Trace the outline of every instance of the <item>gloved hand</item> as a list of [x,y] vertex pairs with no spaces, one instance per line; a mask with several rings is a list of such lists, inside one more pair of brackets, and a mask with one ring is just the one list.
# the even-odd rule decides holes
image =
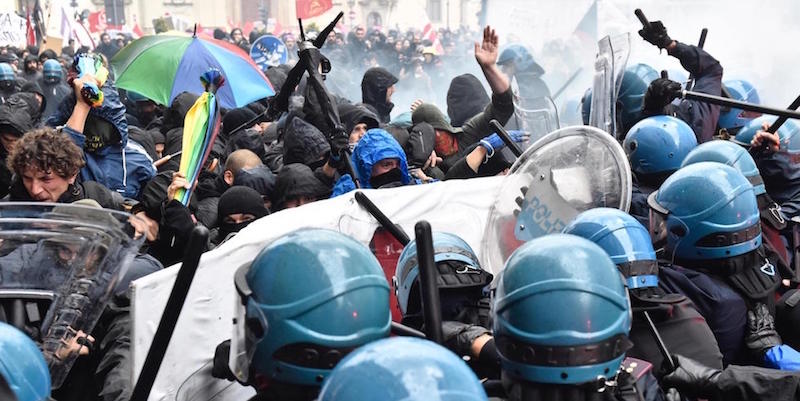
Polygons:
[[482,335],[489,333],[489,330],[480,326],[463,323],[456,321],[443,321],[442,328],[445,345],[451,350],[462,356],[470,354],[473,341]]
[[675,99],[681,96],[682,87],[680,83],[671,80],[667,78],[658,78],[650,83],[644,97],[643,111],[647,114],[660,114],[663,108]]
[[706,398],[713,394],[716,384],[717,377],[722,371],[705,366],[692,359],[677,355],[672,355],[672,359],[677,367],[674,371],[664,376],[661,382],[663,388],[675,387],[681,394],[696,397]]
[[648,42],[656,46],[660,49],[663,49],[667,47],[672,43],[672,39],[668,35],[666,29],[661,21],[651,21],[649,29],[645,27],[637,32],[641,37]]
[[336,168],[341,167],[343,163],[344,151],[349,149],[349,136],[345,133],[343,129],[338,129],[341,127],[337,127],[332,135],[329,136],[330,151],[328,163],[331,167]]
[[747,325],[745,335],[745,342],[747,347],[762,357],[766,351],[774,347],[782,344],[782,340],[775,328],[775,323],[773,317],[764,303],[756,303],[747,313]]
[[214,355],[211,374],[213,378],[224,379],[230,381],[234,381],[235,377],[229,368],[228,363],[230,352],[231,340],[227,340],[217,345]]
[[[495,151],[502,149],[505,145],[503,141],[497,133],[494,133],[482,139],[479,144],[487,150],[488,154],[487,158],[492,157]],[[512,141],[518,143],[522,142],[529,138],[529,136],[526,132],[517,130],[509,130],[508,133]]]

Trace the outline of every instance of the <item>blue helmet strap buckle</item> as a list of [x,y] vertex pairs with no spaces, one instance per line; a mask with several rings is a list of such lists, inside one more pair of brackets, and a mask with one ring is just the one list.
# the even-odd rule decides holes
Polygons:
[[524,364],[551,367],[569,367],[595,365],[616,359],[632,348],[633,344],[625,334],[619,334],[599,342],[569,346],[549,346],[533,344],[522,342],[507,336],[500,336],[495,339],[498,349],[503,356],[512,361]]
[[625,282],[627,287],[632,290],[634,289],[656,287],[658,284],[658,275],[642,275],[640,276],[634,276],[626,277]]

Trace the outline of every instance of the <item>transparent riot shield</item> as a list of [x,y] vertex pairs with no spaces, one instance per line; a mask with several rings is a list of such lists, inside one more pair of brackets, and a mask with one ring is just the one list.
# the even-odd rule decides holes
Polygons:
[[[256,394],[254,387],[244,386],[234,381],[230,381],[216,378],[212,376],[213,361],[207,363],[196,371],[179,386],[175,396],[173,401],[236,401],[247,400]],[[173,399],[164,397],[161,401],[172,401]]]
[[626,65],[630,52],[630,34],[626,33],[613,37],[607,36],[598,41],[599,50],[595,62],[595,69],[592,90],[592,98],[590,116],[590,125],[605,131],[616,137],[616,98],[622,83]]
[[587,126],[574,126],[560,129],[537,141],[514,163],[504,181],[493,205],[490,210],[481,251],[482,266],[497,276],[509,256],[524,242],[547,234],[561,232],[578,213],[595,207],[612,207],[627,211],[631,200],[631,172],[625,153],[617,141],[602,130]]
[[522,130],[530,134],[530,139],[520,145],[523,150],[540,138],[559,128],[559,121],[557,109],[553,101],[550,97],[535,97],[525,93],[518,85],[516,78],[512,78],[511,83],[514,105],[514,113],[505,126],[506,129],[518,130]]
[[[39,342],[50,369],[53,389],[60,387],[82,347],[79,332],[90,334],[112,294],[119,278],[123,275],[142,240],[133,238],[134,229],[130,222],[134,217],[126,213],[84,206],[41,203],[0,203],[0,289],[4,308],[8,302],[18,303],[13,297],[15,291],[26,307],[22,309],[25,316],[16,316],[16,321]],[[44,312],[43,302],[51,302]]]

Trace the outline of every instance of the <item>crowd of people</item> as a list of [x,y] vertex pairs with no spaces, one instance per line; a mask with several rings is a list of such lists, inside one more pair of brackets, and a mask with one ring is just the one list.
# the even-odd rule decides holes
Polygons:
[[[632,63],[624,72],[616,104],[616,135],[628,156],[634,180],[630,212],[598,207],[581,213],[561,232],[522,243],[502,268],[482,266],[472,248],[455,233],[433,233],[434,258],[439,276],[443,343],[389,336],[399,326],[407,337],[439,331],[425,326],[416,243],[406,245],[391,284],[374,255],[362,244],[338,232],[319,229],[298,230],[269,244],[252,262],[236,271],[238,337],[218,345],[212,380],[234,380],[257,391],[257,400],[450,399],[569,400],[800,399],[800,342],[798,232],[792,219],[800,215],[800,128],[791,120],[772,133],[773,120],[738,109],[679,99],[683,86],[644,64]],[[438,43],[426,41],[420,32],[356,28],[346,36],[333,30],[321,51],[333,67],[323,87],[330,101],[319,100],[320,82],[310,75],[297,85],[286,84],[294,65],[320,59],[303,55],[291,33],[283,36],[291,61],[264,71],[278,95],[287,95],[288,107],[276,114],[274,97],[223,111],[220,132],[195,184],[180,173],[185,117],[199,95],[184,91],[169,106],[115,87],[113,75],[102,84],[102,105],[88,104],[82,91],[95,77],[75,74],[76,57],[93,57],[105,66],[124,43],[105,35],[93,54],[67,46],[60,56],[51,50],[0,48],[0,195],[5,201],[75,203],[131,213],[132,235],[143,241],[94,332],[77,334],[78,361],[63,385],[51,391],[46,362],[39,349],[44,328],[32,328],[30,319],[11,319],[20,331],[0,322],[0,398],[23,400],[129,400],[132,388],[128,283],[183,260],[193,228],[201,224],[212,232],[203,250],[215,249],[258,218],[363,188],[380,189],[506,174],[514,161],[489,122],[509,123],[526,101],[535,104],[551,95],[540,77],[544,72],[523,45],[500,46],[500,37],[488,26],[481,33],[440,30]],[[723,81],[723,66],[703,49],[671,39],[662,23],[655,21],[638,32],[643,39],[678,59],[693,79],[693,91],[757,102],[757,91],[745,81]],[[214,32],[214,37],[247,49],[260,33]],[[0,290],[13,274],[16,254],[0,255]],[[508,132],[512,142],[528,144],[529,134],[523,121]],[[392,326],[389,292],[395,293],[403,319]],[[591,90],[582,99],[584,124],[589,124]],[[176,192],[195,188],[186,205],[176,198]],[[14,307],[0,298],[0,318]],[[395,110],[399,96],[411,107]],[[445,91],[437,84],[454,76]]]

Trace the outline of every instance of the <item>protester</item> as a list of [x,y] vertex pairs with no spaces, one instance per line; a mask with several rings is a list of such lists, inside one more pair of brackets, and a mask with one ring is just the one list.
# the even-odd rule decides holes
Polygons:
[[[564,123],[579,106],[554,108],[552,78],[568,76],[559,65],[573,57],[568,46],[555,41],[535,50],[515,34],[501,38],[491,26],[477,33],[471,27],[405,30],[341,23],[325,36],[326,44],[317,50],[286,27],[217,26],[212,37],[244,59],[257,38],[268,33],[282,38],[288,61],[263,70],[276,96],[243,101],[231,75],[217,93],[219,117],[201,162],[187,134],[196,115],[200,83],[193,89],[132,80],[115,58],[130,35],[102,31],[96,49],[77,48],[72,38],[59,53],[43,46],[0,46],[0,196],[4,201],[70,203],[89,211],[77,217],[76,226],[97,224],[104,209],[131,212],[125,234],[138,243],[126,273],[115,284],[99,324],[76,345],[80,355],[63,387],[52,390],[53,400],[129,400],[132,392],[131,329],[130,282],[185,260],[188,251],[234,256],[283,228],[274,221],[314,227],[323,213],[359,239],[321,229],[296,230],[264,245],[258,256],[219,283],[237,295],[232,339],[219,345],[213,362],[198,370],[254,388],[257,400],[339,399],[363,388],[362,399],[393,387],[407,392],[397,399],[426,399],[449,390],[416,384],[446,383],[460,399],[499,399],[664,400],[693,399],[796,399],[800,391],[798,292],[800,233],[791,218],[800,214],[796,157],[800,150],[800,129],[791,121],[770,134],[771,119],[695,100],[676,100],[684,93],[678,76],[659,78],[658,70],[630,55],[625,68],[603,72],[617,78],[616,98],[587,91],[580,112],[616,138],[629,160],[618,174],[634,180],[601,194],[562,184],[560,150],[541,143],[536,147],[548,156],[530,164],[531,152],[515,165],[512,142],[522,149]],[[457,355],[426,342],[380,339],[393,336],[433,336],[420,279],[421,256],[416,240],[404,247],[375,240],[388,229],[348,214],[353,190],[420,197],[392,212],[412,214],[438,202],[427,192],[471,185],[512,172],[491,210],[517,197],[498,246],[517,251],[494,267],[486,264],[474,229],[495,221],[457,222],[465,231],[432,233],[443,344]],[[695,91],[758,103],[758,92],[746,81],[723,80],[723,65],[702,48],[672,40],[662,22],[653,21],[639,32],[641,38],[677,59],[692,78]],[[0,239],[0,322],[34,315],[36,302],[14,312],[4,297],[27,249],[5,236]],[[31,366],[0,359],[0,397],[18,393]],[[45,299],[35,326],[26,323],[23,332],[38,342],[50,323]],[[75,53],[107,68],[110,76],[78,75]],[[631,199],[629,210],[591,208],[598,195]],[[587,170],[596,167],[576,134],[570,149]],[[190,250],[190,235],[199,225],[210,230],[208,242]],[[34,286],[53,287],[66,279],[53,271]],[[394,287],[400,318],[390,325],[390,287]],[[221,385],[213,379],[183,382],[185,396],[201,384]],[[97,85],[103,99],[90,105],[87,86]],[[36,396],[43,399],[51,386],[36,378]],[[541,225],[537,238],[526,237],[528,221]],[[326,32],[306,24],[305,41]],[[184,362],[193,365],[212,351],[206,349]],[[414,370],[414,363],[444,369],[440,372]],[[189,160],[197,161],[197,176],[186,173]],[[420,216],[437,225],[435,209]],[[210,289],[193,285],[190,293],[206,294]],[[207,41],[206,33],[198,24],[197,41]],[[603,179],[613,173],[603,168],[593,177]],[[380,364],[380,381],[368,374]],[[658,332],[668,350],[653,338],[651,330]],[[391,362],[378,352],[397,352]],[[68,241],[54,232],[54,244]],[[715,134],[733,142],[711,141]],[[0,220],[15,218],[3,210]]]

